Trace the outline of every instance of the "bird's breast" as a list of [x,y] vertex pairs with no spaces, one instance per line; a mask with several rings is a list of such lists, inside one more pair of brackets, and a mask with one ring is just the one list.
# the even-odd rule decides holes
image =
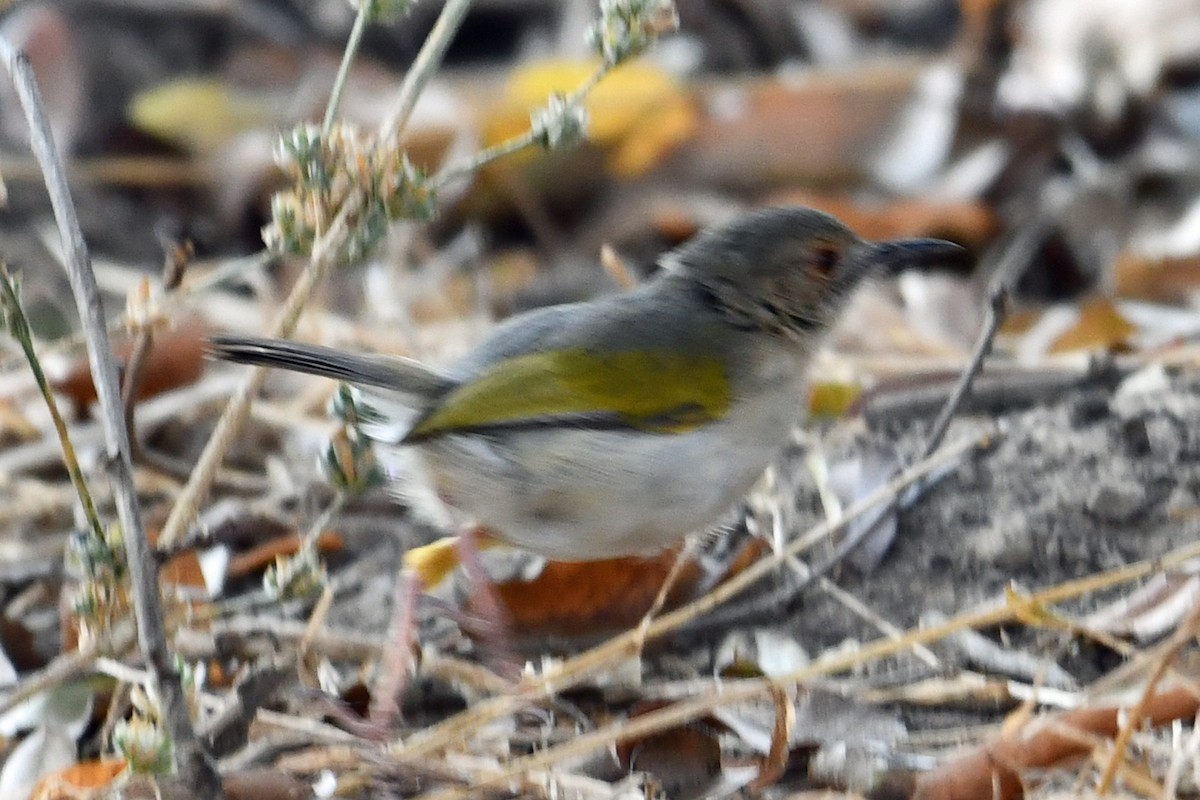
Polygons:
[[803,382],[798,370],[771,368],[740,376],[737,396],[725,417],[679,433],[661,433],[631,430],[604,430],[561,427],[448,435],[419,445],[418,452],[439,495],[470,519],[488,526],[509,542],[552,559],[579,561],[658,552],[691,532],[712,524],[744,494],[783,447],[801,408]]

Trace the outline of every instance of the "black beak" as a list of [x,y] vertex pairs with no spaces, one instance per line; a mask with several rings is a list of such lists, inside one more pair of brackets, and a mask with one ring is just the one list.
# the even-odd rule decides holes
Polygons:
[[969,253],[965,248],[951,242],[938,239],[924,238],[896,240],[874,244],[872,250],[872,256],[889,272],[899,272],[907,269],[938,266],[959,268],[966,267],[969,263]]

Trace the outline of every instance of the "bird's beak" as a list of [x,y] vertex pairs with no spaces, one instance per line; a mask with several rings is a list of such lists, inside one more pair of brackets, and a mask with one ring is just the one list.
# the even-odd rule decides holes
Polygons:
[[968,251],[959,245],[944,240],[928,238],[896,240],[873,244],[870,248],[870,256],[888,272],[896,272],[913,268],[937,266],[966,266],[969,256]]

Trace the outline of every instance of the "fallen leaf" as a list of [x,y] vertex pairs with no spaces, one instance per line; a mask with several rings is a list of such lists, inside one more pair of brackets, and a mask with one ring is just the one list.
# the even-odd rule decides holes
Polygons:
[[1127,250],[1118,257],[1114,266],[1115,292],[1118,297],[1168,303],[1183,303],[1200,292],[1200,256],[1152,259],[1140,256]]
[[1136,332],[1136,327],[1125,318],[1109,299],[1096,297],[1085,301],[1079,311],[1079,316],[1075,325],[1056,339],[1051,346],[1050,353],[1062,353],[1077,350],[1111,350],[1127,347],[1131,336]]
[[[531,581],[510,581],[496,586],[499,598],[509,611],[514,631],[521,636],[589,636],[627,627],[637,623],[652,606],[681,549],[677,546],[658,555],[585,562],[547,562],[541,573]],[[669,608],[688,598],[702,576],[700,566],[694,560],[683,567],[667,600]]]
[[[212,333],[211,328],[201,321],[193,319],[184,322],[169,331],[155,337],[153,344],[144,364],[137,395],[137,400],[143,400],[170,390],[195,383],[203,373],[208,336]],[[84,417],[97,396],[87,358],[80,358],[68,367],[63,375],[52,381],[53,388],[70,399],[78,413]],[[122,364],[131,356],[133,343],[127,338],[114,345],[115,356]]]
[[75,764],[61,771],[44,777],[39,783],[33,794],[33,800],[85,800],[98,795],[99,791],[111,786],[114,779],[126,770],[126,762],[122,759],[103,759]]
[[[668,73],[648,62],[638,61],[623,66],[605,78],[588,96],[586,104],[589,115],[588,138],[607,152],[609,168],[618,177],[633,177],[647,172],[690,135],[695,127],[698,116],[691,98]],[[546,103],[552,93],[568,93],[574,90],[595,71],[598,62],[587,60],[557,60],[533,63],[518,69],[509,80],[503,102],[490,112],[483,126],[485,143],[491,145],[528,131],[530,112]],[[520,157],[526,160],[535,158],[537,153],[527,153]]]
[[[617,757],[624,769],[649,773],[661,786],[666,797],[674,798],[696,798],[706,796],[721,775],[721,749],[717,730],[712,726],[698,721],[639,738],[620,741],[617,745]],[[644,702],[631,713],[631,719],[664,708],[665,704],[658,702]]]
[[[275,563],[276,557],[296,555],[301,545],[301,537],[295,533],[269,540],[233,557],[228,566],[227,577],[234,578],[259,573]],[[344,547],[344,542],[340,534],[332,531],[324,531],[318,536],[317,543],[318,552],[327,555],[341,551]]]

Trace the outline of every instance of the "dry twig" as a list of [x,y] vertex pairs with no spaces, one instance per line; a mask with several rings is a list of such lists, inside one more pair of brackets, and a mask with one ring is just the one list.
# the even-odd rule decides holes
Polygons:
[[158,570],[143,526],[134,483],[128,431],[122,410],[116,366],[108,336],[99,293],[61,163],[28,58],[0,38],[0,56],[14,84],[30,129],[31,147],[42,168],[63,245],[72,290],[87,337],[89,359],[103,417],[107,449],[106,466],[115,487],[117,510],[123,531],[134,600],[139,646],[153,676],[165,727],[172,740],[175,765],[181,779],[203,798],[222,797],[221,782],[210,760],[194,734],[178,671],[168,650],[158,580]]

